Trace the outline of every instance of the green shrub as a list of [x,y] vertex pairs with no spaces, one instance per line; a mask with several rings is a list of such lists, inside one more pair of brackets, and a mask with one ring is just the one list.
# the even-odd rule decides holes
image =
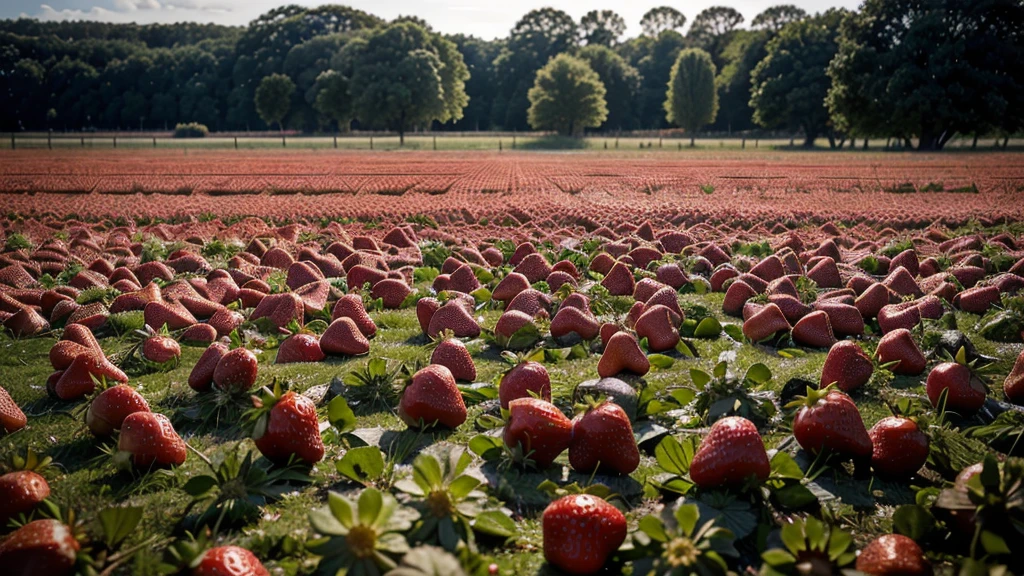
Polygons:
[[180,123],[176,125],[173,136],[176,138],[202,138],[207,136],[209,132],[208,128],[205,125],[195,122],[189,123]]

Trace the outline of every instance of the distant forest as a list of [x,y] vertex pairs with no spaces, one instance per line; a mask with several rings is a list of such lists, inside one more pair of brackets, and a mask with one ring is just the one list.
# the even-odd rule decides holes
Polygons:
[[[922,138],[922,147],[939,148],[956,133],[1008,133],[1020,130],[1024,120],[1024,6],[1020,0],[867,0],[858,12],[832,11],[812,16],[790,4],[772,7],[748,22],[732,7],[712,7],[690,17],[671,7],[652,8],[641,21],[642,35],[624,39],[625,21],[612,10],[594,10],[579,20],[550,7],[525,14],[504,39],[485,40],[469,35],[440,35],[419,18],[403,17],[391,22],[350,7],[332,5],[309,8],[291,5],[271,10],[243,28],[191,23],[146,25],[87,22],[43,22],[27,19],[0,21],[0,128],[4,130],[172,130],[177,123],[199,122],[213,131],[263,130],[278,127],[306,132],[355,128],[431,128],[435,130],[530,130],[531,92],[544,65],[562,53],[584,61],[603,83],[606,109],[594,131],[667,129],[666,93],[680,53],[694,47],[711,56],[717,115],[703,128],[721,133],[763,128],[796,130],[809,135]],[[268,76],[278,80],[262,96],[267,103],[284,98],[277,123],[258,110],[258,90]],[[383,104],[399,97],[413,102],[409,108],[391,109]]]

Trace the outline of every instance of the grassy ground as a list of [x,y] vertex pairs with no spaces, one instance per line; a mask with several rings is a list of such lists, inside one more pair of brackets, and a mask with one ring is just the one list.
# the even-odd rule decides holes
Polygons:
[[[66,404],[46,398],[45,381],[51,370],[46,357],[57,335],[21,340],[0,336],[0,383],[29,414],[30,427],[0,441],[0,450],[7,452],[29,448],[52,456],[58,466],[48,474],[56,503],[89,513],[110,505],[126,503],[146,508],[143,523],[128,543],[141,541],[153,533],[169,536],[183,532],[182,518],[190,499],[180,488],[189,477],[208,471],[202,460],[191,454],[184,465],[172,471],[155,472],[141,478],[118,472],[81,422],[82,403]],[[262,516],[250,525],[226,532],[224,540],[254,549],[269,565],[288,573],[305,573],[313,567],[313,557],[289,547],[293,541],[304,542],[310,533],[307,512],[323,503],[327,489],[354,494],[357,487],[340,477],[334,466],[344,453],[344,446],[335,439],[327,444],[327,456],[311,473],[316,483],[296,489],[278,502],[265,507]],[[203,348],[184,347],[180,365],[167,373],[135,374],[131,380],[155,410],[170,415],[179,433],[195,448],[214,460],[229,451],[255,450],[235,420],[208,425],[187,417],[198,398],[185,383]],[[722,358],[739,374],[758,361],[769,366],[774,378],[763,387],[777,394],[790,379],[801,378],[817,382],[825,352],[812,350],[802,357],[784,358],[773,348],[738,343],[724,335],[714,340],[692,340],[700,358],[678,358],[671,368],[653,371],[642,380],[656,391],[691,384],[690,369],[709,371]],[[502,479],[502,486],[491,488],[515,514],[519,530],[507,546],[486,546],[483,551],[493,555],[504,573],[532,574],[544,570],[539,516],[546,500],[535,488],[544,479],[587,481],[569,472],[565,454],[548,473],[507,472],[503,477],[484,465],[483,472]],[[830,480],[835,492],[848,495],[851,503],[834,504],[842,524],[853,531],[861,545],[874,534],[890,531],[892,506],[913,501],[913,493],[906,484],[863,481],[837,472]],[[372,343],[370,358],[384,357],[393,363],[428,363],[429,353],[412,309],[371,313],[380,330]],[[368,358],[336,359],[316,364],[274,366],[275,349],[261,351],[259,385],[268,385],[277,377],[301,391],[333,382],[366,365]],[[923,377],[898,377],[891,381],[878,372],[871,385],[852,394],[868,427],[888,414],[882,396],[923,394]],[[556,404],[568,409],[573,388],[582,381],[597,377],[598,354],[585,358],[548,364]],[[645,452],[640,468],[627,479],[597,475],[627,498],[631,530],[653,504],[642,496],[643,481],[659,471],[652,456]],[[1001,383],[1022,346],[993,344],[973,335],[977,317],[958,313],[958,323],[983,353],[1000,358],[993,373],[995,383]],[[497,349],[478,339],[468,343],[478,370],[478,380],[491,383],[505,369]],[[493,401],[471,407],[469,421],[453,433],[437,433],[420,438],[421,446],[440,442],[464,446],[479,431],[473,427],[474,418],[493,408]],[[357,406],[358,426],[365,430],[380,428],[408,436],[403,423],[389,411],[361,411]],[[738,321],[721,315],[722,294],[682,294],[681,306],[704,306],[723,323]],[[162,550],[158,547],[143,552],[125,573],[153,574]],[[769,449],[789,444],[785,421],[779,421],[764,438]],[[100,340],[109,357],[123,354],[133,345],[129,339],[112,336]],[[686,416],[658,416],[657,423],[685,433]],[[484,309],[482,326],[493,327],[500,311]],[[403,462],[398,474],[407,474],[412,455]],[[873,340],[863,342],[865,349],[873,353]],[[620,311],[630,303],[622,300]]]

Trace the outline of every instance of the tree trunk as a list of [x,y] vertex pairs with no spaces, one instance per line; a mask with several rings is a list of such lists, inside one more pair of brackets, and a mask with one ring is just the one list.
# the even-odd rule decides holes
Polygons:
[[977,146],[978,139],[978,135],[976,132],[973,137],[971,148],[972,150],[976,150]]
[[868,138],[865,137],[863,141],[863,147],[862,145],[863,150],[868,150],[869,148],[869,143]]
[[400,122],[398,130],[399,130],[400,142],[400,147],[404,147],[405,123],[406,114],[403,109],[400,116]]
[[805,130],[805,137],[803,145],[804,148],[813,148],[815,140],[817,135],[815,133],[809,132]]
[[835,149],[836,148],[836,144],[834,135],[830,132],[827,137],[829,142],[829,145],[831,149]]
[[691,134],[690,146],[691,148],[695,147],[695,137]]

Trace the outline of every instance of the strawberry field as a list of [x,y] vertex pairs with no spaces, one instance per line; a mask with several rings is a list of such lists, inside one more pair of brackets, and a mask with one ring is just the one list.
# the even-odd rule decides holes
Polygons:
[[1024,543],[1024,461],[1017,459],[1024,418],[1024,167],[1016,154],[832,154],[765,151],[529,154],[168,151],[54,152],[17,150],[0,155],[1,240],[0,275],[0,564],[5,574],[592,574],[1020,574],[1024,561],[1012,551]]

